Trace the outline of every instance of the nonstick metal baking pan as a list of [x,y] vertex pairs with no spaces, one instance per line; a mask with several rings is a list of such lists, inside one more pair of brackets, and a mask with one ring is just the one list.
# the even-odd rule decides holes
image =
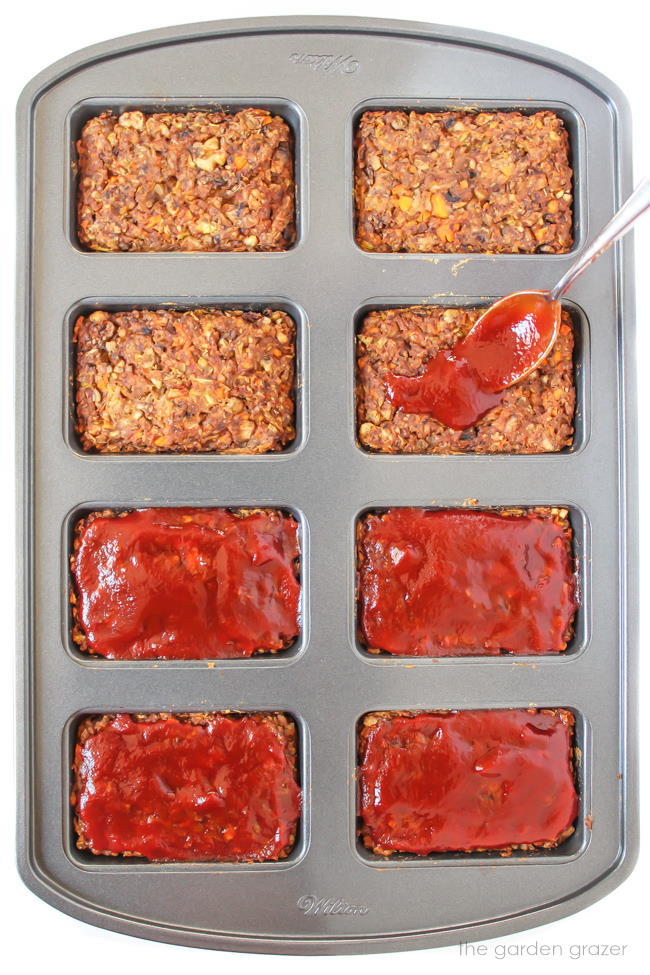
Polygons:
[[[630,119],[624,97],[608,80],[570,57],[499,36],[416,23],[315,17],[225,21],[165,29],[100,44],[60,61],[29,83],[19,104],[18,380],[20,489],[19,732],[18,844],[21,876],[35,893],[60,910],[99,926],[160,941],[213,948],[306,954],[380,951],[442,945],[505,934],[569,915],[608,893],[632,870],[637,846],[635,711],[637,630],[636,471],[632,242],[621,242],[575,285],[568,304],[576,324],[577,428],[573,448],[553,455],[383,456],[364,452],[356,440],[354,342],[359,315],[368,308],[436,302],[474,306],[519,289],[550,289],[592,233],[603,225],[632,188]],[[149,506],[275,506],[294,513],[302,527],[302,636],[286,654],[233,661],[108,661],[80,654],[69,639],[68,568],[73,520],[90,510]],[[70,801],[72,735],[81,715],[112,712],[207,711],[285,711],[297,720],[304,807],[297,845],[287,860],[271,864],[161,864],[93,856],[74,847]],[[531,658],[413,659],[372,656],[357,642],[355,620],[355,522],[363,512],[397,505],[459,507],[470,500],[482,507],[561,505],[571,513],[582,597],[575,637],[565,654]],[[80,450],[72,424],[71,330],[79,309],[164,306],[285,308],[298,325],[297,437],[291,449],[271,455],[89,455]],[[504,857],[484,854],[381,858],[362,848],[356,834],[355,740],[358,720],[369,710],[528,707],[569,707],[576,717],[581,812],[574,835],[559,848]],[[573,252],[523,256],[367,254],[354,244],[352,183],[354,126],[363,108],[552,109],[569,129],[575,185]],[[282,254],[108,254],[84,252],[75,237],[75,142],[83,122],[101,109],[265,106],[288,120],[295,137],[298,220],[297,244]]]

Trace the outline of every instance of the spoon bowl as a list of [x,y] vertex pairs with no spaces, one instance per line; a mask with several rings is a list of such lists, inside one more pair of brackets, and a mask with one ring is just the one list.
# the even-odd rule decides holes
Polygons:
[[549,354],[558,336],[561,319],[561,304],[559,300],[553,300],[549,292],[533,291],[523,291],[504,296],[486,309],[456,348],[481,374],[487,387],[495,392],[509,387],[530,375]]

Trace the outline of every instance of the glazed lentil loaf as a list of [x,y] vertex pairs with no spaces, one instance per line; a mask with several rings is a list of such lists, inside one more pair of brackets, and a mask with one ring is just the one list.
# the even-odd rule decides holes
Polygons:
[[561,119],[548,110],[526,115],[516,112],[410,112],[386,110],[365,112],[361,117],[356,135],[355,179],[356,231],[358,245],[367,251],[386,252],[473,253],[565,253],[572,247],[572,173],[569,163],[569,139]]
[[276,509],[178,508],[169,507],[117,511],[110,509],[92,512],[76,523],[70,563],[71,575],[72,639],[81,651],[112,659],[176,659],[247,658],[254,654],[275,653],[289,647],[300,633],[300,556],[298,524],[291,515]]
[[575,778],[574,715],[566,709],[530,709],[420,712],[397,711],[368,713],[361,721],[358,735],[359,837],[363,845],[376,854],[387,857],[401,852],[421,856],[442,852],[473,853],[493,852],[508,857],[516,850],[554,849],[574,833],[579,804]]
[[574,338],[571,315],[564,309],[558,337],[550,354],[538,368],[526,378],[504,391],[500,404],[484,415],[474,426],[464,430],[450,429],[428,414],[408,414],[394,409],[387,395],[385,383],[389,374],[413,376],[421,373],[427,361],[441,349],[449,348],[466,335],[481,313],[481,309],[417,306],[373,311],[365,316],[357,337],[357,408],[358,436],[361,446],[371,451],[392,454],[504,453],[523,454],[558,452],[573,443],[573,422],[576,398],[573,361]]
[[78,318],[73,329],[76,348],[75,382],[76,429],[84,450],[102,453],[166,453],[181,452],[260,453],[280,450],[294,439],[295,322],[283,311],[208,310],[177,311],[159,310],[98,311]]
[[218,111],[149,114],[134,110],[115,116],[108,112],[87,121],[77,143],[79,178],[77,208],[79,241],[88,249],[98,251],[284,251],[294,243],[296,234],[292,134],[285,120],[258,108],[246,108],[234,114]]
[[71,795],[77,847],[96,855],[142,857],[155,862],[195,861],[256,862],[287,858],[295,843],[301,807],[297,757],[297,732],[294,720],[280,712],[233,713],[226,711],[199,713],[110,714],[82,719],[78,728],[73,764],[73,785]]
[[528,508],[391,508],[362,516],[357,523],[357,573],[358,637],[368,652],[419,657],[438,657],[554,654],[565,651],[573,635],[579,596],[573,547],[573,533],[567,509],[539,506]]

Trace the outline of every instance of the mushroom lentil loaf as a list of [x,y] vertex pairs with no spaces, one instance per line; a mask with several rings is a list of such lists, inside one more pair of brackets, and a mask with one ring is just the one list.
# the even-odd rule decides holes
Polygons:
[[386,110],[364,112],[356,132],[355,189],[357,243],[365,250],[379,252],[476,253],[565,253],[572,247],[572,173],[569,163],[569,139],[561,119],[548,110],[526,115],[516,112],[412,112]]
[[299,527],[293,516],[276,509],[166,508],[120,511],[108,510],[93,512],[77,521],[70,563],[73,581],[70,597],[73,621],[72,639],[82,651],[112,659],[208,659],[243,658],[262,653],[273,653],[287,648],[300,633]]
[[295,322],[283,311],[256,312],[231,309],[97,311],[78,318],[73,329],[76,348],[76,429],[84,450],[102,453],[171,453],[176,452],[263,453],[282,449],[295,438],[294,378],[295,374]]
[[466,335],[481,313],[481,309],[417,306],[373,311],[365,316],[357,337],[357,418],[359,445],[370,451],[393,454],[513,453],[522,454],[558,452],[573,443],[573,422],[576,398],[573,361],[574,338],[572,320],[568,311],[563,309],[559,334],[550,354],[529,376],[504,391],[500,404],[484,415],[474,426],[464,430],[450,429],[428,414],[408,414],[395,409],[387,396],[386,381],[390,373],[408,376],[420,375],[428,360],[440,350],[449,348]]
[[77,208],[79,241],[88,249],[98,251],[284,251],[294,243],[296,234],[292,133],[285,120],[259,108],[246,108],[234,114],[218,111],[149,114],[134,110],[114,117],[109,111],[87,121],[77,143],[79,177]]
[[294,847],[301,806],[297,766],[297,733],[294,721],[283,713],[267,712],[241,714],[227,712],[174,714],[111,714],[83,719],[79,725],[73,765],[74,781],[71,797],[78,848],[97,855],[139,857],[158,862],[197,861],[228,862],[256,862],[284,859]]
[[565,651],[574,631],[574,620],[578,605],[578,590],[572,542],[573,534],[567,509],[546,507],[487,509],[398,507],[364,515],[357,523],[358,638],[369,652],[418,657],[521,655],[556,654]]
[[403,852],[423,856],[439,852],[476,853],[489,851],[508,857],[515,849],[530,852],[557,847],[574,832],[579,805],[575,779],[574,715],[566,709],[530,709],[413,712],[403,711],[369,713],[361,720],[358,738],[359,836],[364,846],[381,857]]

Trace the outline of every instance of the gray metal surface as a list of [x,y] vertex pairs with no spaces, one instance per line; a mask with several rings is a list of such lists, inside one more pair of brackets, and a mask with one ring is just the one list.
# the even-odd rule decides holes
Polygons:
[[[637,843],[635,759],[636,609],[635,397],[630,370],[634,333],[630,239],[615,247],[575,285],[570,302],[578,329],[578,425],[575,449],[555,456],[372,457],[358,449],[354,433],[354,330],[361,310],[369,306],[452,301],[473,305],[521,288],[549,289],[574,256],[370,255],[355,247],[352,220],[352,139],[354,122],[364,106],[551,108],[564,116],[571,133],[576,184],[577,247],[607,219],[631,189],[630,127],[625,100],[608,80],[565,56],[500,37],[420,24],[323,18],[285,19],[191,25],[109,42],[60,61],[29,84],[19,105],[19,238],[18,363],[23,506],[19,517],[22,597],[19,613],[19,863],[24,882],[44,900],[84,921],[143,937],[198,946],[287,953],[375,951],[439,945],[509,933],[575,912],[615,887],[633,867]],[[148,505],[283,505],[299,513],[303,530],[304,634],[294,652],[276,658],[216,662],[121,662],[84,658],[70,646],[65,594],[71,513],[95,507]],[[68,802],[72,727],[82,712],[218,709],[284,709],[299,719],[305,812],[298,848],[286,863],[259,865],[162,865],[94,859],[74,849]],[[575,642],[564,657],[432,660],[371,658],[354,642],[354,530],[355,517],[366,508],[393,505],[457,505],[472,497],[485,506],[559,503],[569,507],[577,538],[583,599]],[[162,304],[284,306],[299,323],[299,437],[286,454],[257,457],[91,457],[80,452],[71,428],[70,321],[79,307]],[[355,838],[355,724],[367,709],[567,706],[575,710],[582,757],[580,822],[574,838],[556,851],[513,857],[450,856],[382,861],[358,849]],[[285,254],[84,254],[74,240],[72,143],[82,121],[97,108],[268,104],[292,122],[298,147],[299,241]],[[322,898],[357,906],[355,913],[313,903]]]

